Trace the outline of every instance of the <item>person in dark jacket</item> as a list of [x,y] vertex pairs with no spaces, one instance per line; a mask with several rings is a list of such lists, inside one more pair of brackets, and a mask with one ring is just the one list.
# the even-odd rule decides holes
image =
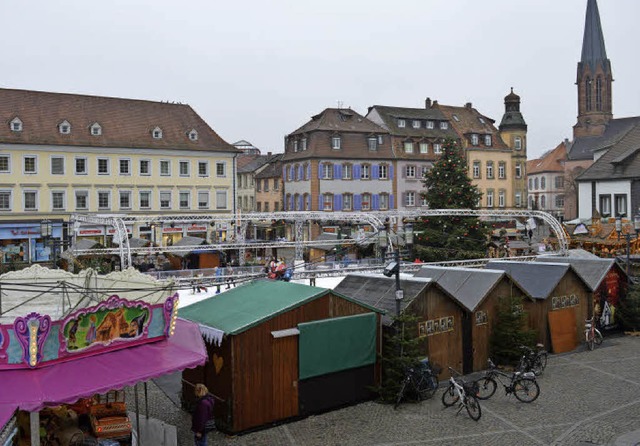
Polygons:
[[207,446],[207,437],[205,427],[208,421],[213,419],[214,400],[207,388],[204,384],[196,384],[195,389],[196,403],[194,411],[192,415],[192,427],[191,429],[194,433],[195,446]]

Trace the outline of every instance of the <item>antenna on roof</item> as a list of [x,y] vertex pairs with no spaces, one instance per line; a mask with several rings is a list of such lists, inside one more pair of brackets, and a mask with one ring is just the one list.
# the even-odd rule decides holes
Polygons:
[[343,102],[339,100],[337,100],[337,103],[338,109],[341,109],[343,105]]

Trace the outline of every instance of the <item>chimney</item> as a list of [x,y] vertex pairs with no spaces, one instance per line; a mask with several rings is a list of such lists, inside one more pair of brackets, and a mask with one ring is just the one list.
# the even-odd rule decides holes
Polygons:
[[432,102],[430,98],[426,98],[425,103],[425,107],[426,109],[430,109],[432,105]]
[[267,156],[270,157],[272,156],[272,152],[267,152]]
[[472,106],[472,103],[471,102],[467,102],[465,105],[465,108],[469,110],[471,110]]
[[438,105],[438,101],[436,100],[434,100],[432,104],[433,106],[437,106]]

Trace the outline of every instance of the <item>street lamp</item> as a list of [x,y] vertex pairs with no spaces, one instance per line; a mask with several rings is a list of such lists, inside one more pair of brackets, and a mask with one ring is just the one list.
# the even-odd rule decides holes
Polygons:
[[400,241],[402,238],[410,253],[411,249],[410,247],[413,243],[413,224],[405,224],[404,229],[401,226],[396,233],[396,246],[394,252],[394,260],[391,261],[384,267],[383,274],[388,277],[395,275],[396,295],[396,316],[399,316],[401,311],[401,302],[404,296],[403,291],[400,285],[400,254],[399,250],[400,246]]
[[[630,233],[625,233],[624,236],[626,240],[626,270],[627,278],[629,282],[631,281],[630,276],[630,245],[632,234]],[[636,234],[636,240],[638,239],[640,232],[640,208],[637,214],[633,218],[634,225],[634,229]],[[622,234],[622,225],[621,218],[617,216],[615,223],[615,229],[618,234],[618,239],[619,241]]]

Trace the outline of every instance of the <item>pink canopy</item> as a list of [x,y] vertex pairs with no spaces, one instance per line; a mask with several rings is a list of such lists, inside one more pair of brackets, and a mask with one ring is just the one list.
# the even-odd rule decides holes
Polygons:
[[174,336],[160,341],[57,364],[33,370],[25,369],[0,371],[0,429],[5,425],[15,410],[38,411],[45,407],[76,402],[79,398],[85,398],[119,389],[188,368],[192,368],[204,364],[208,358],[198,325],[178,318]]

